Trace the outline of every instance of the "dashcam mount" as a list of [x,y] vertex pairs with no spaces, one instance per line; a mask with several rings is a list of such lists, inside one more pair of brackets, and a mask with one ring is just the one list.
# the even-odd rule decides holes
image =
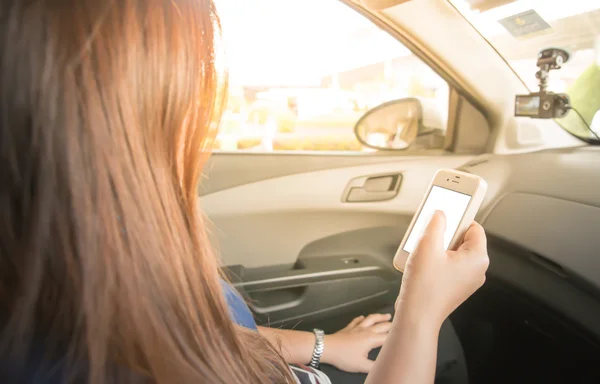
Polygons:
[[515,101],[515,116],[525,116],[533,118],[542,118],[546,119],[563,117],[568,113],[570,106],[568,95],[560,93],[547,92],[548,80],[550,71],[561,69],[563,64],[569,60],[570,55],[566,50],[558,48],[548,48],[539,52],[537,63],[538,70],[535,75],[538,80],[539,92],[531,93],[528,95],[517,95]]

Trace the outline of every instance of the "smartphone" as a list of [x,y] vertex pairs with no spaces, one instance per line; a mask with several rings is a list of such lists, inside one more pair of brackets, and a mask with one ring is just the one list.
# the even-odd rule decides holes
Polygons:
[[465,233],[473,221],[485,196],[487,189],[487,183],[481,178],[475,175],[454,170],[439,170],[434,177],[416,213],[413,218],[407,231],[393,260],[393,264],[396,269],[403,271],[409,255],[416,247],[424,230],[427,225],[432,214],[437,210],[444,211],[446,218],[446,229],[444,235],[444,246],[446,250],[455,250],[461,243]]

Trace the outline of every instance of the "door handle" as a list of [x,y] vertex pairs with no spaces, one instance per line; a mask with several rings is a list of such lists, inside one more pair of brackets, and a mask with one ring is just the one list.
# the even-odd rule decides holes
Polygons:
[[376,175],[359,177],[351,180],[346,188],[342,197],[342,202],[373,202],[390,200],[398,194],[400,185],[402,181],[402,174],[385,174],[383,175]]
[[261,314],[267,314],[285,310],[295,307],[301,304],[307,289],[307,286],[300,286],[302,287],[276,289],[270,290],[253,292],[248,294],[248,306],[254,313]]

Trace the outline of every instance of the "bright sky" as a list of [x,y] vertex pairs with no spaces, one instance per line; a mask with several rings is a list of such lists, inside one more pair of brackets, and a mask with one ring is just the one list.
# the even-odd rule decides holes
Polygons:
[[318,85],[322,77],[337,71],[354,68],[391,58],[411,54],[402,45],[362,16],[337,0],[215,0],[222,22],[226,59],[232,84],[257,85]]
[[[226,51],[225,62],[230,72],[230,82],[234,85],[319,85],[321,78],[334,72],[355,68],[393,58],[411,54],[400,43],[378,28],[365,18],[338,0],[215,0],[223,25],[224,44]],[[474,24],[487,38],[508,33],[497,21],[533,8],[548,22],[558,19],[583,13],[600,8],[600,0],[521,0],[478,14],[469,11],[467,0],[451,0]],[[584,26],[596,29],[600,35],[600,26]],[[531,52],[533,61],[537,52]]]

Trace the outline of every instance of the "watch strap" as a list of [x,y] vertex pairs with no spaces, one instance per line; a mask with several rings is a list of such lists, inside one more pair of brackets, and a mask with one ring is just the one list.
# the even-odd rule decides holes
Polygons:
[[314,328],[313,332],[315,336],[315,344],[311,360],[309,364],[312,368],[318,369],[320,365],[320,360],[322,355],[324,351],[324,337],[325,335],[323,330]]

